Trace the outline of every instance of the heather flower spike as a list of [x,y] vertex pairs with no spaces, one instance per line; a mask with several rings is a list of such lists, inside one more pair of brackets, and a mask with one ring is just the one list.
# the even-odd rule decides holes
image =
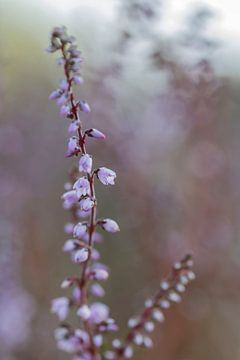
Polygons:
[[[75,44],[75,39],[68,35],[65,27],[55,27],[51,34],[50,44],[47,50],[50,53],[59,52],[58,65],[63,66],[64,76],[58,87],[50,93],[49,99],[55,101],[60,108],[60,115],[69,119],[68,132],[71,136],[68,141],[66,157],[78,156],[78,162],[69,174],[69,180],[65,185],[65,191],[62,197],[64,209],[69,210],[72,219],[63,228],[70,238],[62,246],[63,251],[69,253],[79,272],[77,276],[65,278],[60,285],[64,291],[72,291],[69,296],[60,297],[53,300],[51,310],[59,317],[60,324],[55,331],[55,337],[58,349],[71,354],[71,360],[115,360],[121,358],[128,359],[132,357],[136,346],[151,348],[153,344],[150,334],[154,331],[156,324],[165,321],[165,312],[172,304],[180,302],[188,284],[196,277],[192,270],[193,262],[191,256],[187,255],[179,262],[175,263],[171,272],[165,279],[161,281],[159,289],[154,296],[146,300],[144,309],[140,314],[129,320],[128,325],[129,329],[125,339],[121,340],[116,337],[111,344],[107,339],[109,333],[118,331],[118,326],[110,316],[110,310],[107,305],[97,300],[106,294],[100,282],[108,280],[109,272],[106,266],[100,262],[100,254],[94,247],[95,243],[101,243],[101,237],[96,229],[101,228],[110,233],[119,232],[119,227],[117,222],[109,218],[97,220],[97,201],[95,192],[94,179],[97,178],[103,185],[115,185],[116,174],[113,170],[103,167],[92,170],[93,164],[93,157],[87,152],[87,141],[89,137],[97,139],[105,139],[105,135],[100,131],[94,128],[83,130],[79,112],[87,114],[91,111],[89,104],[84,100],[77,97],[73,89],[73,85],[81,85],[83,80],[80,72],[82,61],[80,52]],[[66,320],[71,309],[78,319],[79,328],[75,328]]]

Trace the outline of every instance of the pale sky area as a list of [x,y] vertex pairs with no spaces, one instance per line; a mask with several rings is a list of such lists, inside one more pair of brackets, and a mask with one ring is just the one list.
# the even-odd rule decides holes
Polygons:
[[[240,53],[240,23],[239,19],[240,9],[240,0],[207,0],[203,1],[195,0],[164,0],[164,15],[161,19],[160,28],[161,33],[167,35],[176,34],[184,27],[186,15],[198,5],[208,5],[217,16],[211,20],[208,30],[208,34],[218,41],[221,45],[216,53],[214,61],[219,72],[222,73],[231,73],[235,76],[240,76],[240,69],[239,65]],[[116,22],[114,23],[115,10],[120,3],[121,5],[121,0],[23,0],[4,0],[0,0],[0,4],[4,7],[8,8],[8,17],[10,17],[13,9],[22,16],[27,18],[27,21],[31,21],[34,28],[37,21],[41,21],[50,27],[57,24],[69,24],[72,14],[75,18],[80,14],[86,14],[87,19],[85,19],[87,26],[92,27],[91,22],[97,19],[104,31],[108,31],[108,29],[115,26]],[[33,15],[37,13],[38,19]],[[32,16],[28,17],[32,10]],[[24,10],[28,8],[28,13]]]

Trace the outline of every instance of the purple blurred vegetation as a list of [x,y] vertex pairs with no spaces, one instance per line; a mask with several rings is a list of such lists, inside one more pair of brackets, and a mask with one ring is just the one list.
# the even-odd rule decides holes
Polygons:
[[237,359],[239,355],[239,324],[238,316],[240,295],[238,277],[240,265],[239,256],[238,221],[240,188],[239,184],[240,168],[238,164],[239,142],[239,76],[231,62],[229,71],[220,72],[217,65],[221,60],[221,51],[228,44],[211,32],[211,24],[220,20],[212,8],[200,6],[189,9],[179,32],[167,33],[162,25],[166,16],[166,1],[129,1],[125,0],[116,6],[113,20],[101,19],[97,12],[100,8],[94,13],[84,8],[56,20],[56,14],[45,7],[38,8],[36,4],[1,4],[2,15],[0,47],[0,110],[1,114],[0,133],[1,165],[0,185],[1,207],[1,249],[0,262],[2,290],[0,296],[0,358],[4,360],[68,359],[67,355],[57,350],[53,336],[56,320],[49,312],[49,303],[59,292],[59,287],[64,277],[75,272],[75,267],[61,251],[65,238],[62,226],[67,219],[62,210],[59,199],[66,177],[66,162],[63,145],[67,140],[65,119],[56,120],[56,108],[47,104],[48,95],[60,77],[59,72],[43,52],[48,34],[55,23],[64,23],[77,38],[84,55],[84,82],[82,86],[86,99],[91,99],[92,112],[87,116],[88,128],[98,128],[108,136],[104,146],[92,140],[91,147],[97,163],[115,169],[119,179],[110,192],[102,186],[97,187],[100,214],[109,214],[121,224],[121,234],[116,234],[114,240],[106,237],[106,246],[102,247],[103,260],[111,269],[111,275],[105,287],[106,295],[105,300],[122,330],[131,314],[139,312],[145,299],[159,286],[159,279],[167,273],[172,263],[190,250],[194,254],[197,277],[181,303],[169,311],[168,318],[153,335],[154,349],[138,351],[133,359],[198,360],[218,360]]

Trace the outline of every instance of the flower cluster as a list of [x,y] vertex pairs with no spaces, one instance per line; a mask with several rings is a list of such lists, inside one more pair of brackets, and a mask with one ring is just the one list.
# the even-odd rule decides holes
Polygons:
[[[66,157],[76,157],[78,161],[77,166],[73,168],[69,174],[69,180],[65,185],[65,191],[62,196],[63,208],[69,211],[71,215],[71,221],[65,225],[65,231],[69,237],[63,246],[63,251],[70,254],[71,261],[81,266],[81,274],[77,276],[71,276],[63,280],[61,286],[64,290],[71,288],[70,296],[59,297],[52,301],[52,312],[58,316],[60,324],[55,333],[58,348],[72,355],[72,360],[87,360],[116,359],[120,357],[131,358],[133,351],[131,343],[148,347],[151,346],[151,339],[142,333],[154,330],[154,322],[148,319],[163,322],[164,316],[161,309],[169,308],[171,302],[178,302],[186,284],[193,278],[193,273],[189,270],[191,260],[188,256],[180,263],[175,265],[173,272],[167,280],[161,284],[161,289],[155,297],[147,301],[145,310],[139,318],[129,320],[130,331],[124,343],[117,339],[112,342],[113,349],[106,350],[104,343],[106,333],[118,331],[116,323],[110,316],[110,310],[108,306],[96,299],[103,298],[105,291],[100,282],[107,280],[109,275],[107,266],[100,262],[100,254],[93,245],[102,241],[102,237],[98,230],[100,228],[113,234],[120,230],[117,222],[109,218],[97,218],[97,202],[94,181],[99,181],[104,185],[115,185],[116,173],[112,170],[105,167],[93,168],[93,156],[87,152],[86,145],[88,138],[105,139],[105,135],[101,131],[94,128],[83,130],[80,114],[91,112],[90,107],[86,101],[75,97],[74,86],[82,84],[83,80],[80,72],[82,60],[80,52],[75,44],[75,39],[67,34],[65,26],[53,29],[51,36],[51,42],[47,52],[60,52],[61,56],[57,61],[63,68],[65,77],[60,81],[59,88],[50,93],[49,100],[55,100],[60,109],[60,115],[66,117],[69,121],[68,131],[70,136],[68,141],[66,153]],[[66,321],[70,310],[74,310],[78,319],[79,327],[75,328]]]

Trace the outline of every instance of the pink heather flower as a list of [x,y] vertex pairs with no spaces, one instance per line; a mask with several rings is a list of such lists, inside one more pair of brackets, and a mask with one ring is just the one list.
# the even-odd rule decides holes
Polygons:
[[64,232],[68,234],[72,234],[74,226],[74,224],[72,223],[66,223],[64,226]]
[[54,332],[54,336],[56,340],[60,340],[64,338],[69,334],[69,330],[64,326],[63,326],[56,328]]
[[91,313],[89,320],[89,321],[93,323],[98,324],[102,322],[107,320],[109,315],[109,308],[105,304],[97,302],[90,305],[90,309]]
[[69,299],[65,297],[61,297],[52,300],[52,304],[51,311],[57,315],[60,321],[64,321],[67,316],[69,312]]
[[89,334],[85,331],[80,329],[76,329],[75,332],[75,336],[78,337],[78,338],[83,345],[88,346],[90,341],[89,336]]
[[89,105],[85,100],[81,100],[79,103],[79,106],[80,110],[86,113],[90,113],[91,110]]
[[90,289],[92,295],[98,297],[103,297],[105,294],[105,292],[103,288],[100,284],[96,283],[92,284],[92,285]]
[[49,96],[49,100],[54,100],[58,99],[61,93],[59,89],[52,91]]
[[89,254],[89,250],[87,248],[84,248],[77,250],[74,255],[74,262],[79,263],[85,262],[88,258]]
[[78,120],[74,121],[72,121],[69,126],[68,129],[68,133],[73,134],[78,130],[80,123],[80,121]]
[[81,156],[79,162],[79,171],[87,173],[90,173],[92,169],[92,158],[89,154],[85,154]]
[[79,151],[79,146],[77,137],[73,136],[74,137],[69,138],[67,149],[66,156],[69,157],[73,156],[74,155]]
[[127,346],[125,349],[123,354],[125,358],[129,359],[130,358],[133,356],[133,350],[131,346]]
[[96,261],[100,259],[100,254],[98,250],[94,248],[93,249],[91,255],[91,259],[94,261]]
[[94,206],[94,202],[91,198],[87,197],[87,198],[81,200],[79,206],[80,204],[80,209],[83,211],[88,211]]
[[85,131],[86,134],[90,137],[92,137],[98,139],[104,139],[106,138],[105,134],[104,134],[98,130],[94,128],[92,128],[90,129]]
[[61,288],[65,289],[66,288],[70,287],[73,283],[74,282],[70,279],[64,279],[61,284]]
[[100,224],[105,231],[113,233],[120,231],[120,229],[118,225],[114,220],[110,219],[104,219]]
[[66,192],[61,196],[63,197],[61,197],[64,201],[65,208],[69,208],[77,202],[78,202],[78,198],[77,193],[75,190],[71,190]]
[[97,176],[100,181],[105,185],[114,185],[114,181],[116,177],[116,173],[112,170],[105,167],[100,167],[97,171]]
[[96,335],[93,337],[93,342],[96,347],[101,347],[103,343],[103,336],[100,334]]
[[61,86],[59,86],[61,90],[65,91],[68,90],[69,84],[68,86],[68,82],[64,79],[65,80],[61,80],[60,85]]
[[68,115],[70,111],[70,107],[67,105],[62,105],[60,109],[60,115],[64,117]]
[[90,186],[89,182],[86,177],[81,177],[74,183],[73,188],[75,190],[76,190],[77,195],[80,199],[81,196],[85,196],[89,194],[90,192]]
[[74,353],[81,350],[82,348],[81,342],[79,340],[76,336],[70,336],[69,338],[65,339],[63,339],[57,342],[57,348],[68,353]]
[[95,269],[94,271],[94,275],[93,275],[95,280],[107,280],[109,276],[109,272],[108,274],[107,270],[103,269]]
[[74,83],[77,85],[81,85],[83,82],[83,78],[82,77],[78,75],[74,75],[73,78]]
[[72,292],[73,299],[77,302],[79,302],[81,299],[81,289],[80,291],[79,287],[75,287]]
[[76,249],[77,244],[76,240],[72,239],[70,239],[66,241],[63,247],[63,251],[66,252],[70,252]]
[[80,307],[77,311],[77,315],[84,320],[88,320],[89,319],[91,315],[91,311],[88,305],[84,305]]
[[86,233],[87,229],[87,225],[80,222],[78,224],[74,226],[73,232],[73,236],[75,237],[80,238]]
[[64,105],[67,101],[67,99],[65,95],[66,94],[64,94],[60,96],[57,101],[57,105],[60,106]]

